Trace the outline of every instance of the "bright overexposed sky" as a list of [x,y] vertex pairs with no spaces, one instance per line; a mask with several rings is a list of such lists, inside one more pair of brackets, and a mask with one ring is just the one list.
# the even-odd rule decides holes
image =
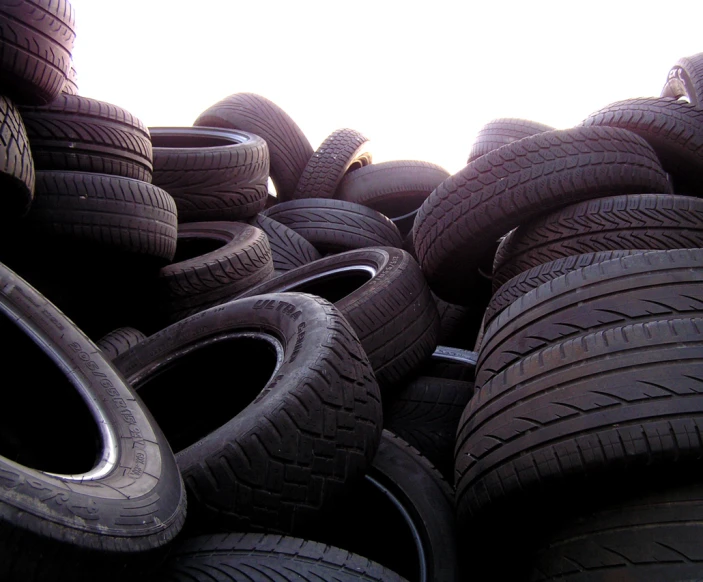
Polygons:
[[566,129],[596,110],[618,99],[659,95],[670,67],[681,57],[703,51],[703,1],[652,2],[640,1],[453,0],[343,2],[336,0],[116,0],[71,0],[76,11],[77,35],[74,59],[80,94],[119,105],[141,118],[149,126],[190,126],[202,111],[225,96],[239,92],[256,92],[276,102],[297,122],[315,148],[330,132],[342,127],[356,128],[372,140],[374,160],[415,159],[438,163],[453,173],[464,165],[477,131],[487,122],[497,117],[521,117]]

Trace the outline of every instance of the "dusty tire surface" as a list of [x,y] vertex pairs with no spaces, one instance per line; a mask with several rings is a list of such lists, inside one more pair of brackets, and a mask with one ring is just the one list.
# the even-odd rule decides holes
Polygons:
[[444,300],[460,305],[465,303],[476,283],[477,271],[483,261],[491,257],[499,238],[513,228],[545,212],[573,203],[608,195],[648,192],[671,193],[668,177],[651,147],[640,137],[626,130],[603,127],[578,127],[568,130],[547,132],[528,137],[482,156],[442,183],[423,204],[415,221],[413,239],[419,261],[433,291]]
[[479,132],[472,146],[467,163],[470,163],[479,157],[498,148],[526,137],[549,131],[556,129],[550,126],[529,120],[512,118],[499,118],[491,121],[484,125]]

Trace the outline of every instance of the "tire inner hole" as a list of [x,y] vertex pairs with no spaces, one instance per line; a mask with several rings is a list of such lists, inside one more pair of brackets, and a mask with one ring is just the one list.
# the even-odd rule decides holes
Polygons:
[[222,248],[226,243],[223,241],[211,238],[195,237],[184,237],[178,238],[175,256],[172,263],[178,263],[198,257]]
[[138,393],[147,406],[165,435],[174,453],[180,452],[222,426],[239,414],[252,402],[266,385],[276,368],[277,360],[275,347],[267,340],[249,337],[231,337],[202,346],[173,360],[171,365],[164,368],[137,386]]
[[41,471],[64,475],[78,475],[87,473],[96,466],[102,455],[102,440],[97,424],[79,391],[64,373],[44,351],[6,315],[0,313],[0,335],[3,339],[3,360],[6,378],[21,379],[21,383],[9,382],[5,384],[5,399],[3,420],[0,424],[0,455],[26,467]]
[[335,273],[324,274],[304,282],[286,288],[285,291],[308,293],[319,296],[333,303],[337,302],[350,294],[372,279],[372,274],[366,270],[360,269],[355,269],[347,271]]

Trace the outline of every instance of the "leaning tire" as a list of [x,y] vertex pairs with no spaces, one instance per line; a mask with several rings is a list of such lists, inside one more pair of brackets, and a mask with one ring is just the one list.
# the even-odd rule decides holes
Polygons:
[[0,188],[3,193],[2,216],[15,217],[26,213],[33,199],[35,186],[35,173],[33,160],[21,114],[9,99],[0,96],[0,127],[4,128],[0,134]]
[[275,273],[280,274],[320,259],[322,255],[308,241],[291,229],[280,223],[259,213],[250,223],[263,231],[267,236],[271,250]]
[[501,118],[489,122],[482,127],[478,134],[470,152],[467,164],[470,163],[489,152],[521,139],[527,137],[548,131],[554,131],[553,127],[529,120],[509,118]]
[[[97,347],[56,308],[4,265],[0,265],[0,308],[8,361],[27,362],[28,350],[35,350],[31,368],[23,373],[36,380],[31,391],[13,396],[14,406],[36,407],[31,420],[39,425],[28,431],[26,413],[21,409],[3,424],[0,440],[0,580],[95,580],[103,577],[106,567],[121,568],[126,558],[137,563],[175,538],[185,519],[185,499],[183,485],[169,445],[145,406]],[[72,433],[64,439],[61,429],[64,414],[71,417]],[[81,430],[90,426],[102,445],[92,447],[92,434]],[[74,464],[79,457],[88,462],[85,469]]]
[[132,348],[142,341],[146,339],[146,335],[137,329],[130,327],[121,327],[110,332],[98,340],[96,344],[110,360],[114,360],[116,357]]
[[660,97],[678,99],[684,97],[695,107],[701,107],[703,104],[703,53],[699,53],[690,57],[686,57],[679,59],[669,72],[667,76],[667,80]]
[[417,263],[406,253],[399,249],[385,247],[356,250],[325,258],[283,274],[243,293],[240,297],[252,297],[259,294],[279,292],[308,292],[333,302],[357,334],[373,368],[380,386],[386,389],[396,384],[420,366],[435,348],[439,327],[439,319],[436,306]]
[[224,521],[229,527],[266,528],[289,533],[319,518],[370,465],[380,440],[382,413],[377,382],[358,339],[338,310],[325,300],[302,294],[269,294],[235,301],[198,313],[155,334],[115,360],[115,365],[140,393],[168,437],[189,492],[189,517],[210,527]]

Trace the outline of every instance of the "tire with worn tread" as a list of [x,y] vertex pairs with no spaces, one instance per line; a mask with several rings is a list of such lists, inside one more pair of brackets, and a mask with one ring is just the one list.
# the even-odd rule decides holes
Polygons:
[[703,104],[703,53],[699,53],[688,57],[684,57],[678,60],[669,72],[667,76],[667,80],[660,97],[678,99],[685,97],[694,107],[701,107]]
[[216,222],[181,223],[178,232],[178,241],[174,262],[162,268],[159,275],[162,298],[161,305],[171,321],[176,321],[212,306],[219,304],[260,283],[272,275],[273,265],[271,252],[266,235],[259,229],[250,225],[234,222]]
[[75,12],[68,0],[14,0],[0,4],[0,83],[3,95],[9,96],[19,104],[36,105],[48,104],[59,96],[69,73],[71,62],[71,54],[75,38]]
[[117,358],[114,364],[147,403],[172,445],[188,491],[189,517],[211,529],[216,522],[232,527],[262,528],[290,533],[316,520],[367,470],[378,447],[381,434],[382,411],[378,385],[359,340],[337,308],[320,298],[298,293],[280,293],[237,300],[201,312],[168,327]]
[[442,183],[423,204],[416,219],[413,231],[415,250],[433,291],[443,299],[456,304],[467,304],[476,285],[478,269],[486,258],[492,257],[498,238],[517,226],[544,213],[566,205],[603,196],[643,192],[671,192],[671,187],[654,151],[642,138],[627,130],[605,127],[579,127],[567,130],[546,132],[525,138],[482,156]]
[[262,96],[250,93],[240,93],[229,96],[210,107],[195,120],[194,126],[215,127],[237,129],[260,136],[264,139],[268,146],[270,158],[270,174],[276,188],[278,200],[285,201],[290,199],[307,164],[313,154],[313,149],[304,134],[291,118],[277,105]]
[[665,250],[681,248],[703,248],[703,200],[687,196],[652,194],[638,194],[600,198],[567,207],[522,225],[509,234],[500,244],[494,259],[493,284],[495,290],[510,279],[544,263],[573,255],[612,250]]
[[367,355],[382,389],[394,386],[418,368],[434,349],[439,328],[439,319],[436,307],[423,276],[417,264],[406,252],[395,248],[382,247],[355,250],[328,257],[290,271],[248,290],[238,297],[251,297],[262,293],[285,292],[303,292],[315,294],[333,302],[357,334]]
[[254,216],[265,207],[268,194],[269,158],[266,142],[258,135],[229,129],[203,128],[156,127],[149,129],[154,150],[154,176],[153,183],[170,193],[176,202],[180,222],[243,220]]
[[491,121],[485,124],[479,131],[470,152],[467,164],[487,153],[506,145],[527,137],[548,131],[554,131],[553,127],[529,120],[510,118],[499,118]]
[[86,172],[121,176],[147,182],[152,182],[153,159],[152,148],[149,132],[143,122],[124,109],[112,104],[84,97],[63,93],[48,105],[37,107],[24,107],[20,109],[24,121],[37,170]]
[[280,203],[264,211],[263,214],[290,228],[302,236],[322,253],[336,253],[368,247],[387,246],[402,248],[403,242],[397,228],[387,217],[376,211],[361,205],[338,200],[320,199],[306,199]]
[[23,121],[19,111],[9,99],[0,96],[0,188],[5,199],[3,203],[4,208],[3,214],[8,217],[15,217],[26,213],[33,199],[35,186],[35,172],[33,159]]
[[334,198],[340,183],[346,174],[371,164],[372,156],[368,149],[368,139],[358,131],[346,127],[335,131],[326,138],[307,163],[291,199],[320,198]]
[[308,241],[291,229],[280,223],[259,213],[250,223],[263,231],[267,236],[271,250],[275,274],[280,274],[320,259],[322,255]]

